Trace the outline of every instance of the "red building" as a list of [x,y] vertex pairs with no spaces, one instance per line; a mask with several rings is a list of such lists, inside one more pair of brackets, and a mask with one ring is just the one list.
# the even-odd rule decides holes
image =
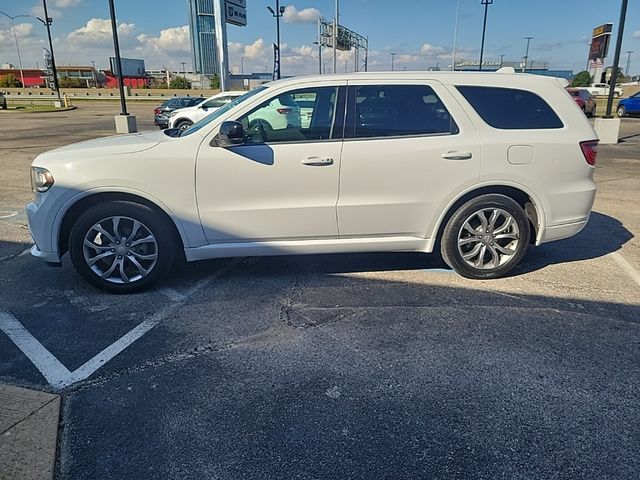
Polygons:
[[[124,85],[133,88],[141,88],[149,85],[150,81],[149,77],[124,77],[123,80]],[[106,80],[105,85],[106,88],[118,88],[118,80],[111,71],[105,69],[102,73],[106,76]]]
[[[45,87],[45,82],[43,76],[44,74],[42,70],[36,69],[22,69],[22,75],[24,78],[24,87]],[[20,69],[13,69],[0,69],[0,77],[10,74],[14,75],[22,83],[22,79]]]

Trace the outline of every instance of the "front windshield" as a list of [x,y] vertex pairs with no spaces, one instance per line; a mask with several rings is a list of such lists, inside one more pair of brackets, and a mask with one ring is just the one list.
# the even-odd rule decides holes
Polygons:
[[181,137],[190,135],[194,133],[226,113],[235,106],[261,92],[269,87],[262,86],[254,89],[239,97],[238,97],[197,122],[186,130],[181,133]]

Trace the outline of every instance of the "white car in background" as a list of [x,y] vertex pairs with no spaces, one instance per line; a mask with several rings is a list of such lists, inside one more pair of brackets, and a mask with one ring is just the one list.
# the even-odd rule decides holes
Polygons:
[[[610,87],[609,84],[603,83],[595,83],[587,87],[582,87],[586,90],[592,95],[597,96],[608,96]],[[614,97],[618,98],[623,95],[623,89],[620,87],[614,87]]]
[[[56,265],[68,251],[74,267],[90,283],[109,292],[127,293],[146,289],[170,270],[176,257],[192,261],[225,257],[360,252],[440,252],[447,263],[463,277],[489,280],[509,275],[530,247],[573,236],[586,226],[597,190],[593,179],[598,137],[559,79],[519,73],[507,67],[495,72],[377,72],[286,79],[258,87],[224,106],[186,130],[123,135],[82,142],[43,153],[33,160],[31,171],[34,199],[26,207],[30,231],[35,243],[31,254]],[[304,98],[307,119],[302,123],[296,99]]]
[[245,94],[247,91],[226,91],[215,95],[194,106],[174,110],[170,115],[169,124],[169,128],[177,128],[184,130],[203,118],[235,99]]

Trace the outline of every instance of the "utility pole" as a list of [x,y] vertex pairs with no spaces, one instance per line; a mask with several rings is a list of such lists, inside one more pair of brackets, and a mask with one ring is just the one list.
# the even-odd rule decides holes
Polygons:
[[183,77],[187,78],[186,77],[186,62],[181,62],[181,63],[183,67]]
[[16,30],[15,25],[15,19],[23,17],[29,17],[29,15],[23,15],[11,16],[0,10],[0,14],[2,14],[10,19],[12,23],[12,27],[16,49],[19,68],[21,79],[22,87],[25,88],[24,76],[20,53],[18,45]]
[[285,10],[285,6],[280,6],[279,0],[276,0],[276,8],[275,12],[269,5],[267,8],[270,12],[276,19],[276,38],[278,66],[277,72],[276,79],[281,79],[281,62],[280,39],[280,19],[283,15]]
[[91,61],[92,67],[92,77],[94,84],[94,88],[97,88],[97,81],[96,72],[95,61]]
[[504,66],[503,65],[503,59],[505,55],[506,54],[501,54],[500,57],[500,67]]
[[317,37],[318,41],[317,40],[318,46],[318,74],[321,75],[322,73],[322,42],[321,29],[322,21],[319,17],[318,22],[318,33]]
[[394,71],[394,67],[395,57],[397,54],[396,52],[392,52],[390,53],[391,57],[391,71]]
[[221,91],[227,91],[229,87],[229,61],[227,35],[225,7],[225,0],[213,0],[214,8],[214,13],[216,50],[218,55],[218,61],[220,68],[220,87]]
[[333,70],[334,74],[337,73],[337,45],[339,22],[339,0],[335,0],[335,14],[333,30]]
[[493,0],[481,0],[481,4],[485,6],[484,16],[481,45],[479,65],[480,72],[482,69],[484,49],[485,38],[487,18],[488,10],[488,6],[493,3]]
[[528,60],[528,56],[530,44],[531,40],[535,37],[523,37],[527,40],[526,47],[525,56],[523,57],[524,59],[524,64],[522,68],[522,72],[524,73],[525,72]]
[[635,52],[633,51],[626,51],[626,52],[628,56],[626,64],[626,76],[630,76],[631,55],[631,54]]
[[456,14],[454,30],[453,48],[452,57],[452,70],[455,71],[456,69],[456,60],[457,38],[458,32],[459,14],[460,0],[457,0],[456,10]]
[[48,43],[49,41],[51,60],[54,85],[57,94],[58,100],[61,101],[61,98],[59,89],[59,85],[53,47],[52,43],[50,27],[52,23],[53,19],[48,16],[48,12],[47,7],[46,0],[43,0],[44,14],[45,18],[44,20],[37,18],[46,26],[48,37]]

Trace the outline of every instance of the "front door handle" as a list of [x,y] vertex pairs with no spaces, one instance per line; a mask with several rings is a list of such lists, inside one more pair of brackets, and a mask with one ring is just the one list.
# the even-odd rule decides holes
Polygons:
[[467,152],[451,151],[449,152],[444,153],[440,156],[444,159],[453,160],[467,160],[472,158],[472,152]]
[[309,166],[328,166],[333,164],[334,162],[333,158],[324,158],[314,157],[310,157],[301,161],[302,164]]

